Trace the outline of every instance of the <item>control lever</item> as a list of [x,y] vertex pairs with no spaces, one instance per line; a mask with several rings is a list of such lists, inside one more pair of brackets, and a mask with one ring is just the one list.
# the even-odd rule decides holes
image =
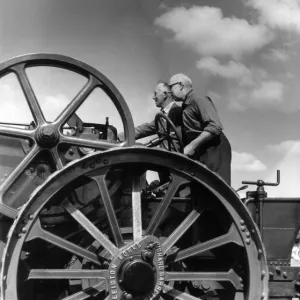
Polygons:
[[248,188],[248,185],[243,185],[245,186],[242,186],[238,189],[235,191],[238,192],[247,188]]
[[265,182],[262,180],[257,180],[256,182],[254,181],[242,181],[242,184],[254,185],[261,186],[278,186],[280,183],[280,170],[277,170],[277,182],[275,183],[271,183]]

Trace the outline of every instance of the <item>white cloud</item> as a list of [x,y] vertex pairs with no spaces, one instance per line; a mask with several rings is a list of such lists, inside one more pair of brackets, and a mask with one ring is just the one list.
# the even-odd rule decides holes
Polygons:
[[238,83],[240,87],[249,87],[254,88],[258,86],[268,78],[268,76],[267,72],[263,69],[258,67],[252,66],[250,69],[249,67],[250,73],[246,74],[238,79]]
[[267,147],[269,151],[276,152],[280,154],[297,155],[299,155],[299,159],[300,157],[300,143],[299,141],[291,140],[287,140],[275,145],[270,145]]
[[249,0],[247,3],[259,11],[260,17],[260,22],[269,26],[273,28],[277,28],[285,30],[290,30],[295,31],[300,33],[300,0]]
[[284,62],[290,59],[290,58],[289,54],[285,51],[280,49],[271,49],[270,52],[265,54],[265,58],[270,59],[276,61],[280,61]]
[[[0,122],[16,123],[20,123],[29,124],[33,119],[29,106],[21,89],[19,85],[15,82],[11,82],[10,84],[0,83],[1,106],[0,115]],[[53,121],[63,110],[67,106],[70,101],[66,96],[60,94],[56,96],[45,96],[38,99],[40,105],[43,112],[45,116],[48,121]]]
[[281,155],[281,159],[278,160],[278,163],[273,166],[270,172],[270,176],[266,178],[266,181],[272,182],[276,182],[276,170],[280,170],[281,177],[279,186],[270,188],[267,188],[268,196],[275,197],[300,197],[300,171],[299,167],[300,163],[300,140],[287,140],[289,141],[284,141],[279,144],[269,146],[268,149],[271,153],[277,152],[278,155]]
[[[291,0],[292,6],[285,0],[248,0],[250,4],[258,10],[261,19],[255,23],[235,17],[224,17],[220,8],[204,6],[194,6],[190,8],[179,7],[170,9],[155,20],[155,24],[174,33],[174,40],[184,46],[194,50],[200,56],[196,67],[207,74],[224,78],[228,81],[228,92],[224,96],[229,102],[229,108],[238,111],[244,111],[248,108],[257,109],[271,107],[284,112],[291,112],[299,109],[298,101],[293,101],[293,97],[283,96],[286,92],[290,93],[289,89],[285,88],[284,84],[278,80],[278,76],[271,77],[261,66],[257,67],[248,60],[247,64],[239,62],[242,58],[259,50],[278,37],[277,33],[267,21],[261,22],[269,4],[272,12],[279,8],[295,10],[293,17],[298,10],[300,0]],[[289,60],[292,53],[280,48],[265,49],[263,56],[276,62],[283,62]]]
[[229,104],[229,108],[233,110],[240,111],[244,111],[248,108],[260,109],[261,108],[269,108],[271,107],[279,109],[283,106],[283,97],[284,87],[282,83],[278,81],[273,81],[263,80],[259,82],[253,82],[252,85],[240,87],[236,87],[229,90],[228,96]]
[[16,123],[20,123],[29,124],[33,119],[29,107],[25,98],[19,86],[15,84],[13,85],[2,83],[0,83],[1,106],[0,113],[0,122]]
[[[234,110],[232,111],[242,112],[246,111],[247,107],[247,106],[242,103],[241,99],[245,99],[246,96],[243,92],[243,95],[236,99],[231,96],[229,100],[229,104],[228,105],[229,109]],[[234,92],[230,94],[233,95],[234,95]]]
[[214,75],[218,75],[218,76],[230,79],[236,78],[240,78],[245,76],[249,76],[251,72],[246,66],[240,63],[232,61],[232,59],[228,64],[224,65],[221,65],[219,61],[216,59],[212,57],[204,57],[197,62],[197,67],[201,70],[207,71],[208,72]]
[[291,79],[295,78],[295,75],[290,72],[286,72],[284,75],[287,76],[285,77]]
[[235,171],[255,172],[260,171],[266,170],[266,166],[252,154],[244,152],[241,153],[234,151],[232,153],[232,170]]
[[219,94],[213,91],[208,91],[207,94],[207,96],[211,98],[213,102],[217,102],[221,100],[222,98],[223,97]]
[[198,53],[205,56],[225,56],[238,58],[245,54],[252,53],[268,44],[273,39],[273,35],[265,26],[258,24],[250,24],[247,20],[234,17],[229,18],[223,17],[221,9],[213,7],[208,7],[194,6],[188,9],[183,7],[174,8],[163,14],[155,20],[155,25],[173,31],[175,40],[192,49]]
[[273,103],[277,103],[282,101],[283,91],[284,87],[282,83],[278,81],[263,81],[260,86],[252,91],[251,96],[252,100],[263,101],[265,105],[266,104]]
[[40,101],[41,108],[44,114],[47,121],[54,121],[63,110],[70,102],[70,101],[66,96],[62,94],[59,94],[55,96],[47,96],[43,97]]

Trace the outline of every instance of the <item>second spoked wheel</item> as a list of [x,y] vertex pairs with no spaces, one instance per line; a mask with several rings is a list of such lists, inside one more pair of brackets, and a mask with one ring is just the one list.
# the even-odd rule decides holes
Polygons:
[[[36,190],[29,201],[21,210],[11,230],[3,258],[3,266],[1,276],[1,294],[3,300],[48,299],[60,300],[83,299],[148,299],[161,298],[166,299],[195,300],[202,297],[217,299],[238,300],[248,300],[267,299],[268,294],[267,269],[265,253],[258,231],[248,212],[234,191],[221,179],[202,165],[181,155],[155,149],[146,149],[142,147],[109,150],[102,153],[96,153],[71,164],[48,179],[41,187]],[[169,186],[164,196],[160,198],[149,196],[143,191],[146,171],[160,172],[163,168],[172,174]],[[92,182],[98,195],[93,201],[94,210],[86,213],[69,195],[88,181]],[[69,221],[63,224],[50,225],[44,222],[42,211],[50,208],[54,205],[60,205],[69,217]],[[129,186],[122,186],[116,196],[115,182],[121,178]],[[181,197],[181,189],[190,190],[189,194]]]
[[155,119],[155,129],[159,139],[161,143],[162,148],[163,148],[170,151],[181,153],[183,153],[184,146],[183,144],[182,137],[181,128],[177,128],[167,115],[162,113],[163,112],[160,112],[156,114]]
[[[52,54],[37,53],[17,57],[0,64],[0,79],[8,74],[15,74],[21,87],[34,121],[31,126],[26,129],[21,128],[8,124],[0,123],[0,136],[4,136],[28,141],[27,152],[24,158],[5,179],[0,183],[0,213],[5,215],[11,218],[15,218],[19,204],[17,200],[9,198],[6,193],[26,171],[36,159],[43,160],[45,157],[45,153],[51,157],[55,169],[61,169],[66,163],[60,150],[61,146],[68,147],[72,146],[104,150],[119,146],[125,145],[129,146],[134,144],[134,127],[132,117],[128,107],[124,99],[120,93],[110,80],[100,72],[88,65],[75,59],[61,55]],[[125,141],[121,144],[112,143],[106,140],[97,140],[68,135],[63,132],[63,127],[69,122],[71,118],[78,119],[76,111],[97,88],[100,88],[110,99],[116,108],[121,118],[124,127]],[[32,86],[27,73],[28,69],[37,67],[53,67],[77,73],[88,81],[67,106],[57,117],[53,122],[48,122],[45,117],[40,105],[39,101]],[[27,196],[22,195],[22,201]]]

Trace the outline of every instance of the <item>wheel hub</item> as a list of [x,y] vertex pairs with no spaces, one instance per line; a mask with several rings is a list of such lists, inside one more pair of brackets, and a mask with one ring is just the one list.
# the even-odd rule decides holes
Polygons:
[[44,147],[48,147],[51,148],[51,147],[55,146],[58,141],[59,137],[58,133],[56,129],[53,125],[46,125],[37,130],[36,136],[36,140],[38,144]]
[[161,246],[159,240],[154,236],[146,236],[140,241],[127,246],[112,260],[109,269],[109,291],[112,300],[119,299],[122,295],[125,300],[138,299],[141,297],[153,299],[161,292],[165,279],[165,272]]
[[139,260],[129,261],[124,263],[123,271],[121,271],[121,278],[124,278],[121,282],[123,287],[126,292],[132,294],[133,297],[140,296],[148,293],[155,288],[155,276],[153,268],[149,263]]

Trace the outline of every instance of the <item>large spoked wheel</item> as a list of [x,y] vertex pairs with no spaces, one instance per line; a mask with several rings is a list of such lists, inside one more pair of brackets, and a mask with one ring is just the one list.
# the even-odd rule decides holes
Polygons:
[[[60,300],[81,299],[89,299],[93,296],[97,299],[153,299],[160,296],[164,299],[194,300],[211,295],[212,299],[241,300],[268,299],[268,272],[264,248],[256,226],[235,192],[221,179],[202,165],[179,154],[141,147],[134,147],[109,150],[102,153],[95,153],[71,164],[54,174],[34,192],[27,204],[23,207],[10,231],[6,248],[3,257],[3,266],[1,274],[1,300],[50,299]],[[104,208],[105,216],[100,219],[83,213],[67,195],[81,184],[83,177],[94,181],[100,196],[94,206]],[[144,172],[148,170],[158,171],[165,167],[170,172],[172,180],[166,194],[161,198],[148,197],[142,192]],[[53,204],[62,206],[70,217],[70,223],[59,228],[44,225],[41,214],[42,210],[51,208]],[[110,196],[115,177],[127,178],[131,175],[132,195],[123,201],[121,197],[114,200]],[[185,198],[180,198],[181,187],[190,187],[191,195]]]
[[164,148],[170,151],[172,151],[182,153],[184,148],[182,139],[181,134],[170,119],[169,117],[164,114],[160,112],[156,114],[155,120],[155,124],[156,132],[163,147]]
[[[0,67],[0,78],[11,72],[15,73],[21,86],[35,121],[35,128],[30,130],[26,130],[8,126],[0,125],[0,135],[29,140],[32,145],[31,149],[24,159],[2,183],[0,187],[0,213],[12,218],[16,217],[16,210],[3,203],[2,199],[3,195],[6,191],[27,168],[37,155],[42,151],[48,150],[51,154],[58,170],[64,166],[57,149],[62,144],[105,150],[117,145],[103,140],[89,140],[72,136],[67,136],[62,133],[62,128],[67,121],[72,117],[77,109],[92,92],[95,88],[99,87],[110,97],[117,109],[121,117],[123,123],[125,136],[125,141],[117,146],[121,146],[126,145],[130,146],[134,144],[134,127],[132,117],[125,101],[122,96],[110,80],[97,70],[82,62],[65,56],[52,54],[31,54],[14,58],[1,64]],[[61,68],[79,73],[87,78],[88,82],[72,101],[57,118],[54,122],[47,122],[40,107],[39,103],[31,86],[26,72],[26,68],[35,66],[49,66]]]

